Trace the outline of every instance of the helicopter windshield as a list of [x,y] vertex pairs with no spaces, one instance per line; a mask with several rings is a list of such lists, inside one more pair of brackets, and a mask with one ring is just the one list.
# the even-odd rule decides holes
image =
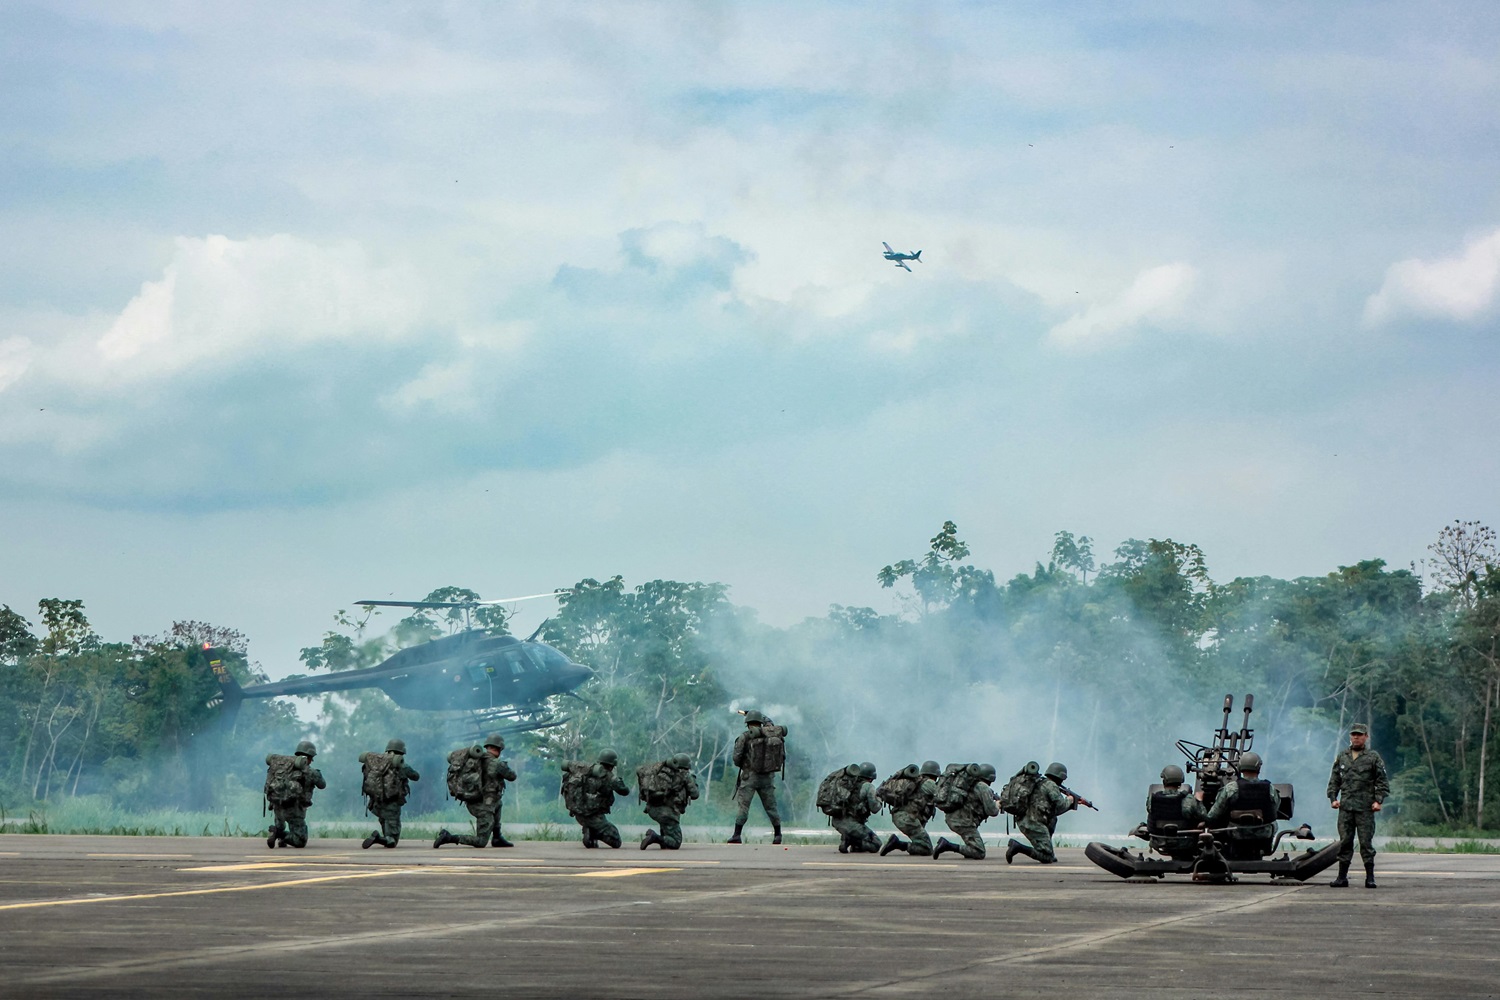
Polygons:
[[529,645],[528,651],[532,659],[543,670],[555,669],[568,666],[571,662],[568,657],[552,647],[539,643],[534,643]]

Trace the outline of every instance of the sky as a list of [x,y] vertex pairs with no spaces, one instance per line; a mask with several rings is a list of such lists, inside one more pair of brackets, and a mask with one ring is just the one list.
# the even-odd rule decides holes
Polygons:
[[[583,578],[714,580],[773,625],[824,613],[830,603],[898,610],[874,576],[955,520],[977,563],[1006,578],[1045,558],[1059,529],[1092,536],[1101,555],[1132,536],[1198,543],[1215,578],[1318,575],[1365,558],[1409,566],[1453,519],[1500,522],[1500,127],[1500,7],[1490,3],[568,3],[11,3],[0,5],[0,600],[33,619],[39,598],[79,598],[106,639],[163,631],[180,618],[242,629],[253,658],[278,677],[358,598],[415,598],[449,584],[497,597],[563,588]],[[908,274],[880,258],[881,242],[924,253]],[[533,601],[518,628],[547,614]]]

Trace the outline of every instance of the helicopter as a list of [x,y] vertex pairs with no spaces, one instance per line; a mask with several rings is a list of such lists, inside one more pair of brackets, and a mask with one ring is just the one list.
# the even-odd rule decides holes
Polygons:
[[493,600],[409,601],[366,600],[355,602],[359,606],[463,611],[465,627],[461,631],[397,651],[377,665],[317,676],[241,686],[230,673],[215,649],[205,642],[203,651],[220,688],[210,706],[222,706],[226,726],[231,727],[244,699],[315,695],[373,687],[380,689],[403,709],[464,714],[464,730],[496,729],[510,734],[560,726],[568,718],[553,715],[543,703],[552,695],[569,694],[593,677],[593,671],[538,638],[546,624],[545,620],[527,639],[472,626],[471,612],[480,607],[555,594]]

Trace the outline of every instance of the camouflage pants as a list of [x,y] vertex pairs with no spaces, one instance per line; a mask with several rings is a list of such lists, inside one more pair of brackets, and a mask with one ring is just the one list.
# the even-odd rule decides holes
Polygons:
[[1016,822],[1016,829],[1025,836],[1030,843],[1032,848],[1031,856],[1040,863],[1049,864],[1057,861],[1051,830],[1046,826],[1021,819]]
[[499,803],[480,802],[464,803],[474,820],[476,833],[472,835],[455,835],[453,842],[477,848],[488,847],[497,828],[499,812]]
[[682,829],[680,823],[681,813],[670,805],[646,805],[645,812],[649,818],[660,826],[660,846],[666,850],[677,850],[682,844]]
[[850,850],[856,852],[878,853],[881,843],[879,837],[870,829],[866,823],[849,816],[831,816],[832,826],[846,839]]
[[773,827],[781,827],[774,782],[775,774],[762,775],[742,770],[739,784],[734,797],[737,808],[736,825],[743,826],[748,818],[751,804],[755,796],[759,795],[761,803]]
[[1375,820],[1373,810],[1349,810],[1341,809],[1338,814],[1337,827],[1341,844],[1338,859],[1340,865],[1348,865],[1352,859],[1356,832],[1358,835],[1361,858],[1366,866],[1373,865],[1376,853],[1373,843]]
[[986,846],[979,832],[977,824],[972,824],[964,818],[950,814],[945,817],[945,821],[951,831],[958,835],[963,842],[956,848],[965,858],[977,860],[984,859],[987,853]]
[[306,822],[306,806],[299,805],[273,806],[274,818],[272,832],[281,836],[286,846],[297,848],[304,848],[309,840],[309,834]]
[[369,812],[375,816],[380,826],[377,842],[388,848],[396,847],[401,835],[401,815],[403,804],[399,802],[372,802],[368,805]]
[[892,812],[892,821],[896,828],[910,839],[910,843],[905,848],[908,854],[916,856],[929,856],[932,851],[932,840],[925,828],[925,820],[921,812],[898,810]]
[[594,839],[613,848],[619,848],[622,843],[621,835],[617,827],[609,821],[607,812],[595,814],[576,814],[575,818],[584,832],[586,838],[591,834]]

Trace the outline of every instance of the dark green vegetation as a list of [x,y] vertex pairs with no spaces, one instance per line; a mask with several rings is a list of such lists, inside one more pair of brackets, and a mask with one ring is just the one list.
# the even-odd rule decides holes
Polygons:
[[[1004,775],[1030,758],[1068,760],[1075,786],[1129,819],[1177,738],[1205,739],[1225,692],[1255,692],[1258,741],[1279,780],[1296,774],[1300,817],[1332,827],[1321,797],[1329,763],[1352,721],[1367,722],[1392,772],[1393,795],[1382,823],[1411,835],[1500,826],[1489,748],[1500,703],[1500,576],[1493,532],[1472,521],[1444,528],[1419,576],[1372,559],[1315,578],[1212,580],[1200,548],[1170,540],[1128,540],[1097,565],[1090,539],[1061,531],[1045,564],[1003,583],[973,564],[954,524],[946,523],[921,556],[884,566],[878,580],[908,597],[900,616],[843,606],[788,628],[769,627],[729,601],[725,585],[654,581],[629,589],[620,578],[582,581],[566,591],[542,638],[598,672],[593,682],[555,707],[572,718],[562,727],[515,738],[507,753],[521,776],[506,800],[507,821],[560,821],[554,762],[612,746],[628,767],[683,751],[697,759],[704,798],[685,817],[690,825],[724,821],[735,774],[726,759],[741,722],[731,707],[759,707],[793,728],[785,799],[791,816],[810,821],[812,779],[833,764],[874,757],[884,771],[926,757],[993,760]],[[252,827],[264,754],[315,737],[330,788],[318,796],[311,818],[345,819],[361,812],[356,754],[401,735],[425,778],[413,787],[412,816],[455,811],[444,797],[440,757],[453,744],[439,716],[402,711],[376,690],[325,698],[311,734],[286,701],[246,705],[232,741],[217,733],[202,643],[227,650],[226,663],[241,681],[255,680],[242,634],[197,623],[178,623],[168,633],[115,644],[94,635],[79,601],[41,600],[37,627],[7,606],[0,613],[0,804],[13,818],[89,795],[120,809],[194,809]],[[430,611],[413,614],[384,635],[349,615],[301,658],[309,671],[355,668],[461,625]],[[486,626],[504,629],[503,613],[494,611]],[[434,600],[471,594],[445,587]]]

